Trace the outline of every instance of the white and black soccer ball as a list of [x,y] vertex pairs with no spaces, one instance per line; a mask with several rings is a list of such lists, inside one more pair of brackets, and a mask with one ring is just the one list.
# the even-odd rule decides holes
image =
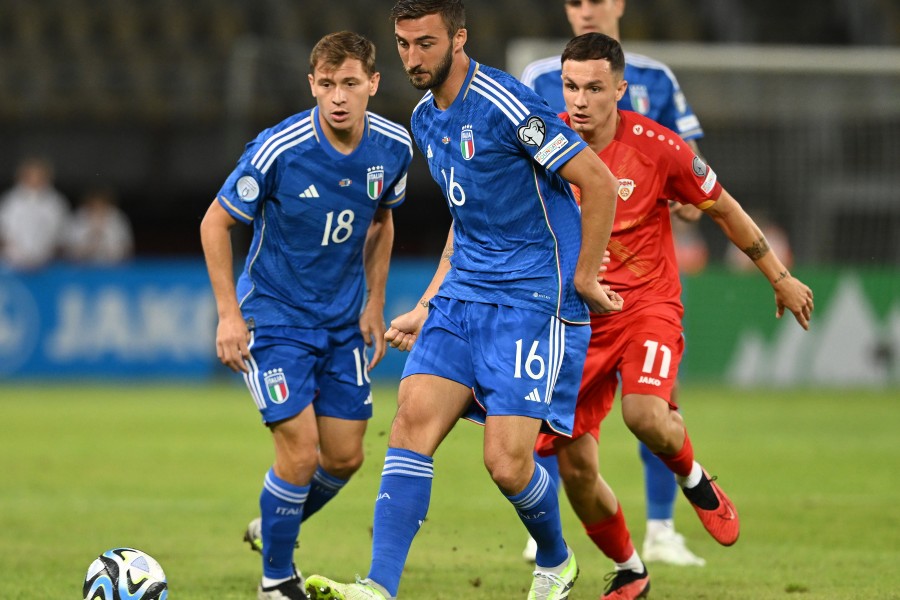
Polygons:
[[83,586],[83,600],[167,600],[168,592],[167,580],[164,571],[157,561],[149,555],[137,549],[122,547],[108,550],[92,562],[87,572]]

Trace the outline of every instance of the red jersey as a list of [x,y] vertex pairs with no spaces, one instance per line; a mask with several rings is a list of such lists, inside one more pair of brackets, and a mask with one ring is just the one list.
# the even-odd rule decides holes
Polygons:
[[[704,209],[714,203],[722,189],[713,170],[697,157],[691,147],[674,132],[635,112],[620,110],[618,126],[613,140],[598,154],[619,181],[615,219],[608,247],[611,257],[603,281],[624,298],[623,312],[592,316],[592,318],[611,318],[662,303],[676,306],[679,316],[683,314],[680,283],[668,205],[669,199]],[[563,112],[562,118],[570,125],[569,115]]]

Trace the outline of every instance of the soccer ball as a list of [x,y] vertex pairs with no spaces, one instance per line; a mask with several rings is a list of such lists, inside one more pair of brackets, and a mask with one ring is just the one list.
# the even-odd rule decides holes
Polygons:
[[165,573],[157,561],[149,555],[137,549],[124,547],[109,549],[92,562],[87,572],[83,586],[83,600],[167,600],[168,591]]

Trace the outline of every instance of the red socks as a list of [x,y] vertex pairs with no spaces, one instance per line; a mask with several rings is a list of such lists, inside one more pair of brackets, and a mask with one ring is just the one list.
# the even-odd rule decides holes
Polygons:
[[587,535],[606,556],[617,563],[623,563],[630,559],[635,550],[627,528],[622,510],[619,503],[616,514],[592,525],[584,525]]
[[690,439],[685,428],[685,434],[684,443],[681,449],[676,454],[672,455],[656,454],[668,467],[671,470],[677,475],[683,477],[687,477],[692,471],[694,460],[694,453]]

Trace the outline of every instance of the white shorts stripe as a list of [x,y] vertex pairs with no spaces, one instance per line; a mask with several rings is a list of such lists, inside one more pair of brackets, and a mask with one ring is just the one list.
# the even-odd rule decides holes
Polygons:
[[552,402],[552,397],[563,363],[565,355],[565,324],[556,317],[551,317],[550,338],[549,342],[550,346],[550,354],[548,362],[548,372],[547,387],[545,397],[548,403]]
[[[265,397],[259,384],[259,368],[251,350],[249,358],[245,361],[249,368],[249,372],[242,375],[257,408],[261,410],[265,408]],[[251,338],[247,348],[252,350],[254,339],[254,335],[251,331]]]

